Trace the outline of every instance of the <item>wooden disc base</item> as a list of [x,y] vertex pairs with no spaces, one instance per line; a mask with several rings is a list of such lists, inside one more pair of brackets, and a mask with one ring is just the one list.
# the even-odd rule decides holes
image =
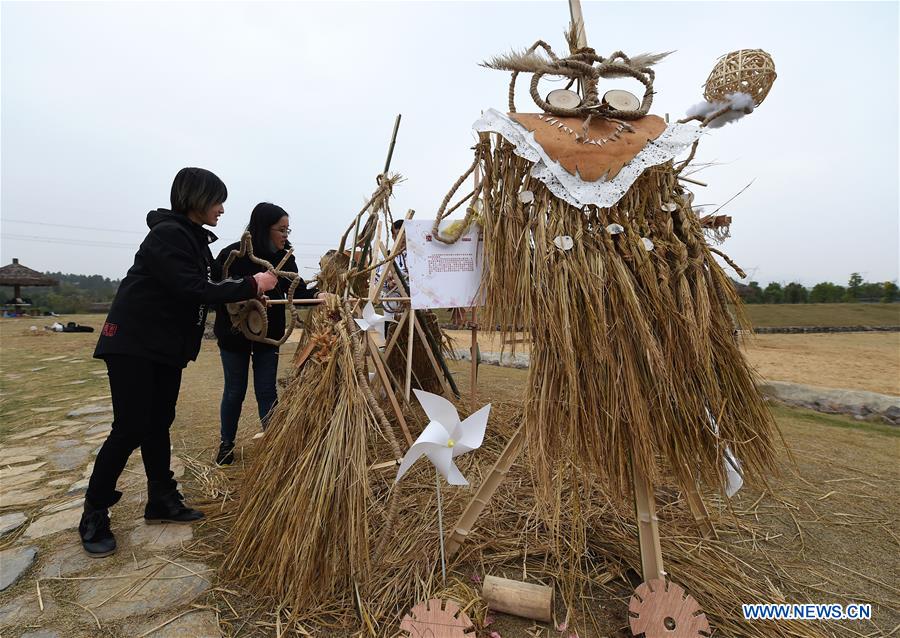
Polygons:
[[698,603],[677,584],[660,579],[644,582],[636,588],[629,605],[630,627],[634,636],[644,636],[644,638],[690,638],[710,636],[710,628],[708,620],[702,612]]
[[437,638],[466,638],[467,634],[474,632],[474,627],[467,615],[461,611],[458,605],[450,600],[432,599],[414,606],[401,622],[400,628],[408,638],[418,638],[422,637]]

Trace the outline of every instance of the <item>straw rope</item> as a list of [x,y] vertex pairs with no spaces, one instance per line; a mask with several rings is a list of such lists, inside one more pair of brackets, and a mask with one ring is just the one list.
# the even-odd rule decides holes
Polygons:
[[[633,63],[631,58],[618,50],[606,58],[597,54],[594,49],[587,47],[580,48],[565,58],[559,58],[545,41],[539,40],[522,54],[513,54],[505,56],[496,56],[482,65],[488,68],[511,71],[511,78],[508,91],[509,111],[515,113],[515,85],[520,72],[531,72],[530,94],[536,105],[544,111],[563,117],[583,117],[594,115],[614,117],[625,120],[639,119],[648,113],[652,105],[655,74],[650,65],[660,56],[645,56],[637,63]],[[639,108],[631,111],[614,110],[600,102],[598,87],[600,78],[623,77],[631,77],[644,85],[645,91]],[[580,83],[584,94],[583,102],[575,108],[565,108],[552,105],[541,97],[538,90],[539,80],[546,75],[561,76]],[[550,58],[545,58],[535,54],[538,48],[543,49]]]
[[[478,144],[473,148],[475,155],[472,163],[454,183],[442,201],[437,212],[435,221],[432,228],[432,235],[437,241],[449,245],[457,242],[476,216],[478,212],[475,204],[483,187],[483,182],[479,182],[470,194],[469,194],[449,210],[446,209],[450,201],[461,186],[475,170],[477,166],[481,163],[483,154],[490,150],[487,136],[482,136]],[[464,219],[453,231],[446,235],[442,233],[439,227],[443,219],[463,203],[470,200],[474,202],[467,207]]]
[[[262,267],[278,277],[283,277],[291,281],[286,297],[285,312],[285,332],[279,340],[268,338],[268,320],[266,307],[257,299],[226,305],[233,328],[237,329],[249,340],[279,347],[288,340],[295,326],[300,320],[298,312],[293,303],[295,291],[301,280],[299,273],[281,270],[272,266],[268,261],[254,255],[252,237],[248,230],[241,237],[239,249],[231,251],[223,265],[223,278],[228,278],[230,269],[236,259],[245,258]],[[259,333],[253,332],[249,325],[251,314],[255,314],[261,326]],[[285,258],[279,267],[286,263]]]

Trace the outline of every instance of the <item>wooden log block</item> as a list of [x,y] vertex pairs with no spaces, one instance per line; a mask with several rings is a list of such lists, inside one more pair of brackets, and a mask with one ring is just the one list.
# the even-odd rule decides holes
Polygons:
[[482,596],[490,609],[543,622],[548,622],[552,621],[553,591],[551,587],[491,576],[486,576],[483,585]]

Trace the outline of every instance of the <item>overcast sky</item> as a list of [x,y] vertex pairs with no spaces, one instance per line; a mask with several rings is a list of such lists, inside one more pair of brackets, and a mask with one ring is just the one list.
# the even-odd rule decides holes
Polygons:
[[[257,201],[272,201],[291,212],[292,238],[302,266],[313,266],[324,251],[336,245],[342,231],[372,189],[383,164],[395,114],[404,114],[392,167],[408,179],[395,190],[394,214],[413,208],[418,219],[431,218],[448,188],[471,161],[472,123],[488,106],[506,110],[508,75],[477,66],[484,58],[544,39],[562,53],[568,14],[567,2],[257,3],[2,3],[2,263],[16,257],[34,269],[123,277],[146,230],[145,215],[150,208],[167,207],[171,179],[182,166],[201,166],[218,173],[230,190],[214,251],[237,239]],[[765,103],[750,117],[704,137],[697,160],[721,163],[696,175],[710,186],[696,189],[696,203],[721,204],[753,179],[753,186],[722,211],[734,216],[733,235],[723,249],[757,281],[845,282],[853,270],[874,281],[898,279],[898,3],[626,3],[583,2],[589,43],[602,54],[676,50],[658,67],[653,112],[678,118],[703,95],[701,86],[720,55],[739,48],[762,48],[773,54],[779,77]],[[536,110],[521,79],[519,111]]]

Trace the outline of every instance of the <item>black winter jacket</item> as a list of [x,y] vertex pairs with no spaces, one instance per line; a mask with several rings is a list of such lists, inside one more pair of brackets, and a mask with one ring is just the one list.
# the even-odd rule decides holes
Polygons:
[[221,281],[208,244],[216,240],[216,236],[183,215],[160,209],[147,214],[147,223],[150,230],[135,256],[133,264],[118,289],[93,356],[99,359],[111,354],[122,354],[142,357],[167,365],[183,368],[198,356],[209,305],[250,299],[257,295],[257,285],[251,276]]
[[[239,330],[233,328],[226,307],[222,304],[216,307],[214,329],[220,349],[235,352],[245,352],[271,350],[278,350],[276,346],[248,340]],[[268,330],[266,337],[277,340],[283,336],[286,328],[286,305],[271,306],[267,311]],[[245,258],[235,260],[229,268],[229,277],[251,276],[266,269]],[[265,293],[270,299],[285,299],[291,282],[284,278],[279,278],[278,285],[273,289]],[[216,259],[216,267],[221,274],[225,262],[232,251],[240,249],[240,243],[236,242],[222,249]],[[301,279],[294,293],[294,299],[313,299],[317,293],[316,289],[307,289],[306,282]],[[286,251],[282,250],[272,255],[258,255],[273,265],[279,264]],[[282,268],[283,271],[298,272],[296,261],[293,254]]]

